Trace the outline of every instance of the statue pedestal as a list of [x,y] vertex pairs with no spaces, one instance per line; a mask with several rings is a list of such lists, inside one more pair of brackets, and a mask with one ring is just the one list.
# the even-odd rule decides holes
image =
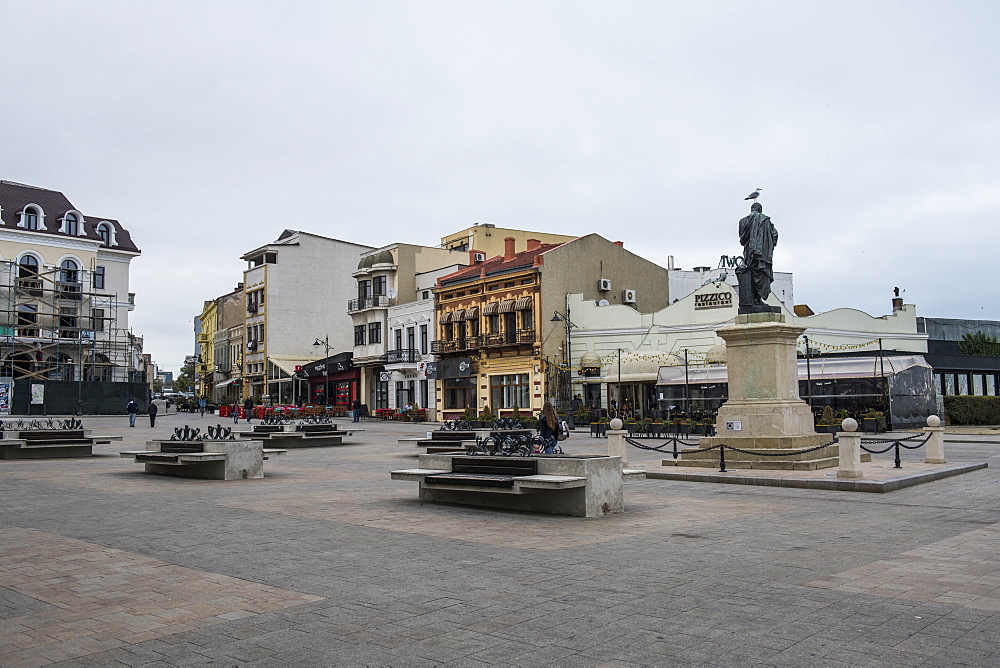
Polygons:
[[[718,411],[717,436],[700,439],[700,448],[722,443],[736,448],[768,453],[776,456],[752,455],[726,450],[726,467],[743,468],[810,470],[838,465],[839,448],[832,443],[832,435],[815,433],[813,417],[808,405],[799,397],[795,342],[805,329],[786,323],[782,313],[755,313],[738,315],[733,324],[716,331],[726,341],[728,373],[729,399]],[[679,460],[664,460],[665,465],[696,466],[718,466],[718,451],[706,453],[683,452]],[[791,452],[830,444],[813,452],[801,454]]]

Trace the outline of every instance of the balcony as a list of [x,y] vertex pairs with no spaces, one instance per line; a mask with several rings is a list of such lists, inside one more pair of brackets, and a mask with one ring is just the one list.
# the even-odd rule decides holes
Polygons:
[[363,298],[349,300],[347,308],[348,312],[354,312],[370,308],[385,308],[396,305],[396,299],[383,295],[376,295]]
[[513,330],[502,332],[483,335],[482,347],[496,347],[526,345],[532,345],[536,340],[536,335],[534,330],[530,329],[524,330]]
[[80,283],[76,282],[57,282],[57,293],[60,298],[65,299],[73,299],[77,300],[81,299],[82,293],[82,287]]
[[462,351],[478,349],[481,345],[482,336],[472,336],[462,339],[438,340],[431,342],[431,353],[440,353]]
[[386,364],[409,364],[419,362],[421,356],[419,350],[415,349],[399,349],[388,351],[386,355]]

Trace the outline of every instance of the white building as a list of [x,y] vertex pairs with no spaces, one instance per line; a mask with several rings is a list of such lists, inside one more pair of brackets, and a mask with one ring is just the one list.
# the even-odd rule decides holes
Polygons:
[[353,346],[352,320],[342,309],[357,289],[353,277],[359,253],[371,250],[369,246],[343,241],[305,232],[285,230],[277,240],[244,254],[241,258],[249,264],[243,278],[246,307],[242,380],[244,396],[274,403],[293,404],[305,398],[305,383],[295,377],[297,369],[310,362],[341,352],[351,351]]
[[[28,386],[44,387],[44,399],[30,407],[40,412],[119,411],[132,393],[142,402],[147,394],[142,388],[141,339],[129,332],[128,315],[134,307],[134,297],[129,290],[130,261],[140,254],[128,231],[116,220],[82,213],[61,192],[0,180],[0,335],[1,385],[13,386],[14,403],[25,402],[17,410],[28,410]],[[104,390],[84,387],[87,382],[115,385]]]

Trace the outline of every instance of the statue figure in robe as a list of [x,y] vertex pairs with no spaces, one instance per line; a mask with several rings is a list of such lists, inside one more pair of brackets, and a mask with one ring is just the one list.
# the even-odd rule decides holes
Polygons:
[[773,251],[778,239],[778,234],[769,216],[763,214],[761,204],[755,201],[751,207],[751,214],[739,220],[739,231],[740,243],[744,246],[743,266],[736,270],[740,288],[739,313],[780,312],[779,308],[766,305],[765,301],[770,293],[773,279]]

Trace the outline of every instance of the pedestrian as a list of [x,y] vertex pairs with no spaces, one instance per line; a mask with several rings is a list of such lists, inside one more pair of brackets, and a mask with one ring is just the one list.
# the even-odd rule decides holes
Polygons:
[[170,398],[165,399],[165,414],[169,414],[169,411],[172,403]]
[[126,410],[129,416],[129,426],[134,428],[137,415],[139,411],[139,405],[133,397],[128,403],[126,407]]
[[155,420],[158,412],[158,408],[154,401],[150,401],[148,409],[148,413],[150,422],[150,428],[155,427]]
[[542,412],[539,416],[539,435],[543,442],[543,454],[552,454],[557,443],[558,437],[559,422],[551,401],[546,401],[543,406]]
[[252,397],[247,397],[244,402],[243,405],[245,413],[246,422],[249,423],[251,422],[254,404]]
[[206,397],[203,394],[198,400],[198,405],[200,412],[200,416],[204,416],[207,403]]
[[353,422],[357,423],[360,419],[361,413],[361,403],[359,398],[355,398],[352,405],[353,413]]
[[231,415],[233,419],[234,424],[238,424],[239,421],[238,402],[234,400],[231,405],[231,410],[230,408]]

